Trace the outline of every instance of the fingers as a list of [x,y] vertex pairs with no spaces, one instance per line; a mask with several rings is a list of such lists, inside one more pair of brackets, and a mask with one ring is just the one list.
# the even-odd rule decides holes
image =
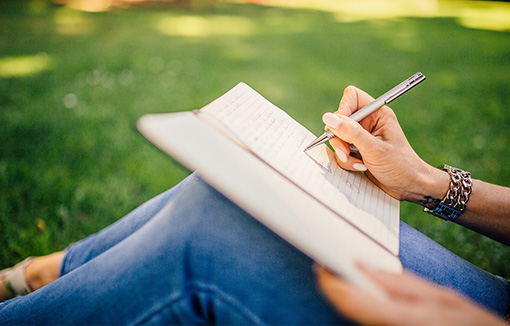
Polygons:
[[428,298],[432,295],[436,295],[441,292],[440,287],[410,272],[406,271],[402,274],[391,274],[373,270],[360,265],[359,268],[377,282],[377,283],[383,287],[390,297],[395,298],[405,298],[410,300],[423,299]]
[[336,137],[330,140],[331,145],[334,148],[337,164],[344,169],[354,171],[359,171],[363,172],[367,170],[367,169],[362,160],[356,157],[351,155],[351,146],[347,143]]
[[[364,293],[350,284],[335,276],[321,266],[317,271],[317,276],[319,285],[322,291],[336,307],[338,309],[347,317],[359,321],[359,316],[365,314],[361,311],[364,304],[372,305],[373,297],[364,298]],[[370,301],[366,303],[365,298]]]
[[363,267],[361,272],[365,272],[377,282],[388,295],[388,299],[379,299],[332,274],[324,268],[320,267],[316,271],[319,284],[324,294],[329,298],[336,308],[349,318],[363,324],[374,325],[503,325],[503,321],[490,313],[448,289],[439,286],[422,279],[415,275],[407,272],[397,275],[371,270]]
[[370,145],[374,141],[374,137],[357,122],[345,116],[340,116],[329,112],[323,115],[323,122],[327,125],[329,130],[333,132],[339,138],[348,143],[352,143],[362,151],[362,147],[366,147]]
[[339,104],[339,108],[335,114],[327,113],[322,117],[328,129],[341,139],[335,139],[330,142],[335,150],[337,162],[343,169],[358,171],[366,171],[367,167],[363,163],[359,154],[357,155],[350,155],[351,151],[350,144],[355,144],[359,149],[352,136],[357,136],[359,124],[353,124],[348,121],[349,130],[344,130],[344,138],[335,132],[339,130],[340,125],[342,122],[341,118],[344,116],[349,116],[360,108],[361,108],[375,100],[370,95],[354,86],[348,86],[344,91],[343,96]]
[[340,311],[347,317],[357,321],[363,324],[374,325],[381,325],[398,324],[397,320],[403,317],[406,313],[397,305],[392,301],[379,299],[332,274],[324,268],[320,267],[317,271],[318,282],[323,292]]
[[353,114],[354,112],[372,102],[375,99],[369,95],[365,92],[354,86],[348,86],[344,91],[343,96],[340,102],[339,107],[336,113],[342,115],[349,116]]
[[327,126],[328,129],[335,134],[339,138],[333,138],[330,142],[335,150],[338,163],[342,168],[359,171],[366,171],[367,169],[361,160],[349,155],[351,151],[349,144],[354,144],[362,153],[373,145],[374,137],[359,124],[350,118],[331,113],[327,113],[323,115],[323,121]]

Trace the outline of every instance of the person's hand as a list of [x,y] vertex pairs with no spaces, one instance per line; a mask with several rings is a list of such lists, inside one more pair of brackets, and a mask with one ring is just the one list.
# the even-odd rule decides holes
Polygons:
[[[406,200],[426,205],[431,201],[436,201],[444,196],[448,188],[449,178],[446,173],[427,164],[417,155],[408,142],[398,122],[395,114],[389,107],[385,106],[370,115],[358,123],[348,117],[357,110],[372,102],[373,98],[363,91],[353,86],[349,86],[345,90],[337,112],[333,113],[326,113],[323,117],[326,127],[337,136],[329,141],[335,150],[337,162],[343,169],[358,171],[364,171],[371,180],[390,195],[399,200]],[[358,148],[363,160],[350,156],[350,144],[354,144]]]
[[398,275],[366,270],[359,271],[366,273],[378,284],[387,295],[388,299],[379,299],[333,275],[323,267],[318,267],[317,274],[320,287],[333,304],[344,316],[362,324],[375,325],[480,325],[505,325],[504,321],[464,298],[455,292],[424,280],[415,275],[408,272]]

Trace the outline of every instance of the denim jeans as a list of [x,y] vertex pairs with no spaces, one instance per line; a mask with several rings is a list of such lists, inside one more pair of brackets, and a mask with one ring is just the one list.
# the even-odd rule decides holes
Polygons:
[[[333,309],[317,288],[311,260],[265,227],[193,174],[175,187],[149,201],[107,228],[69,247],[61,265],[61,278],[26,296],[15,298],[0,304],[0,324],[265,324],[340,324],[351,323]],[[501,316],[505,313],[508,300],[508,282],[481,270],[456,256],[409,226],[401,223],[400,256],[405,268],[443,285],[453,288]]]

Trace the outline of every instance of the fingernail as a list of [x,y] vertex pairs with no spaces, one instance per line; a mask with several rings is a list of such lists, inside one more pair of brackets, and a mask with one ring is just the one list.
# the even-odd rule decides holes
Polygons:
[[340,161],[345,163],[346,161],[347,163],[347,157],[345,153],[340,149],[339,148],[335,148],[335,152],[337,156],[340,160]]
[[323,114],[323,122],[330,127],[334,129],[337,129],[339,126],[341,122],[341,119],[336,115],[330,112]]
[[362,172],[367,170],[366,166],[360,163],[354,163],[352,167],[356,170],[361,171],[362,171]]

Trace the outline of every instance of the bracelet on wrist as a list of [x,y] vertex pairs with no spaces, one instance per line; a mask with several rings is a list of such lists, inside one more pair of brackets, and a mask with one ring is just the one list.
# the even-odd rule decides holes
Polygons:
[[450,179],[450,183],[449,188],[445,196],[436,208],[434,209],[425,208],[424,211],[447,221],[452,221],[464,213],[470,195],[472,191],[472,182],[471,173],[445,164],[443,167],[444,171],[448,172]]

